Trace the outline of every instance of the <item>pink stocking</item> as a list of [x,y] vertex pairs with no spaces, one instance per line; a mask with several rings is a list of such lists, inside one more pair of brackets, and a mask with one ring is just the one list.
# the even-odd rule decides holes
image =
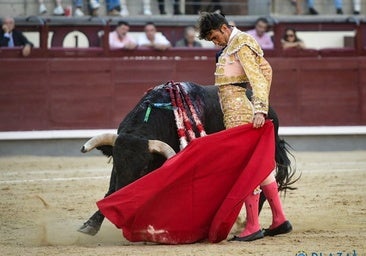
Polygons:
[[284,223],[286,219],[282,206],[278,191],[278,187],[276,181],[273,182],[267,185],[261,186],[261,188],[269,203],[272,213],[272,224],[269,229],[273,229]]
[[256,232],[261,229],[260,228],[258,214],[258,209],[259,193],[257,194],[251,194],[247,197],[245,201],[246,213],[246,223],[245,228],[238,237],[242,237],[250,235]]

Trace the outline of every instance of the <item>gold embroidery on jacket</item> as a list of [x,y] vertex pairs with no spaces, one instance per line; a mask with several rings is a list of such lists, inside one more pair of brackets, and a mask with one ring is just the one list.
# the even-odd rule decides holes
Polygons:
[[[272,69],[268,62],[264,59],[262,50],[253,37],[243,32],[239,32],[231,41],[220,56],[217,65],[216,63],[215,80],[215,84],[219,86],[237,83],[249,82],[253,91],[253,96],[251,100],[255,113],[259,112],[267,114],[270,88],[272,77]],[[225,76],[225,67],[235,60],[239,60],[240,63],[243,69],[243,74],[236,76]],[[226,59],[230,60],[226,64]]]

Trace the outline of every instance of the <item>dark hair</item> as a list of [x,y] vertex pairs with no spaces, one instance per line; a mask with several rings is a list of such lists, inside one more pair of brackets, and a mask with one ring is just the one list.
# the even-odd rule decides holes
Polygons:
[[297,37],[297,31],[293,28],[286,28],[284,33],[283,35],[283,39],[284,41],[288,41],[287,38],[287,33],[288,31],[292,31],[294,34],[295,42],[303,41]]
[[222,14],[214,12],[210,13],[211,12],[200,12],[200,17],[198,21],[197,27],[199,31],[199,38],[202,39],[206,39],[210,35],[212,30],[216,30],[221,28],[221,26],[225,24],[225,25],[229,26],[228,22],[224,16]]
[[184,30],[184,35],[187,35],[188,32],[192,30],[195,31],[196,31],[196,28],[193,26],[189,26],[191,25],[187,26],[186,26]]
[[126,25],[124,26],[129,26],[129,23],[126,21],[120,20],[117,24],[117,26]]
[[153,25],[155,28],[155,23],[150,21],[145,23],[145,27],[149,25]]
[[260,22],[262,22],[268,25],[269,25],[269,21],[264,17],[260,17],[256,20],[255,25],[256,25]]

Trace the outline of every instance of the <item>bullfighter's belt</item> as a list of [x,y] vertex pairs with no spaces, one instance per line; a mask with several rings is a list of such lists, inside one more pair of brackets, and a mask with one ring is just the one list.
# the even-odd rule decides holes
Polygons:
[[231,83],[231,85],[237,86],[247,89],[250,84],[249,82],[242,82],[240,83]]

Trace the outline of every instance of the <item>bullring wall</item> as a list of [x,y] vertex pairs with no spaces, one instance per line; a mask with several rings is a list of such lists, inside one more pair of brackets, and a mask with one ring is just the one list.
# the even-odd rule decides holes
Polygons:
[[[31,56],[24,58],[20,56],[20,49],[12,49],[0,48],[0,119],[0,131],[17,131],[67,129],[114,129],[148,89],[154,86],[171,81],[191,81],[204,85],[213,84],[213,76],[216,49],[183,49],[173,48],[164,52],[150,50],[118,51],[111,51],[103,38],[101,45],[95,32],[102,30],[108,34],[114,21],[60,20],[48,21],[37,17],[21,22],[18,27],[31,31],[38,31],[40,39],[40,47],[33,49]],[[264,53],[273,68],[274,73],[271,94],[271,104],[278,112],[282,126],[344,126],[366,125],[366,72],[366,20],[351,21],[330,19],[317,21],[284,19],[273,24],[275,49]],[[283,51],[279,46],[281,32],[290,24],[305,31],[325,31],[349,30],[356,31],[352,46],[338,49],[302,50]],[[84,30],[93,44],[87,48],[64,48],[60,43],[67,31]],[[179,24],[169,25],[169,20],[155,19],[164,33],[169,33],[170,38],[179,38],[184,27],[193,21],[182,17]],[[255,20],[237,19],[238,24],[244,27]],[[56,34],[50,48],[47,45],[50,30]],[[142,20],[134,20],[136,27],[143,26]]]
[[[204,85],[213,84],[214,58],[214,50],[210,51],[211,57],[178,58],[172,49],[169,56],[154,56],[155,52],[146,52],[146,57],[104,58],[97,57],[77,58],[38,58],[26,59],[10,58],[1,60],[0,107],[0,131],[109,128],[117,127],[122,118],[131,110],[145,91],[154,86],[171,81],[191,81]],[[331,57],[327,58],[311,57],[285,58],[271,57],[269,61],[273,68],[274,73],[271,94],[271,104],[278,112],[282,126],[345,125],[366,125],[366,84],[366,57]]]

